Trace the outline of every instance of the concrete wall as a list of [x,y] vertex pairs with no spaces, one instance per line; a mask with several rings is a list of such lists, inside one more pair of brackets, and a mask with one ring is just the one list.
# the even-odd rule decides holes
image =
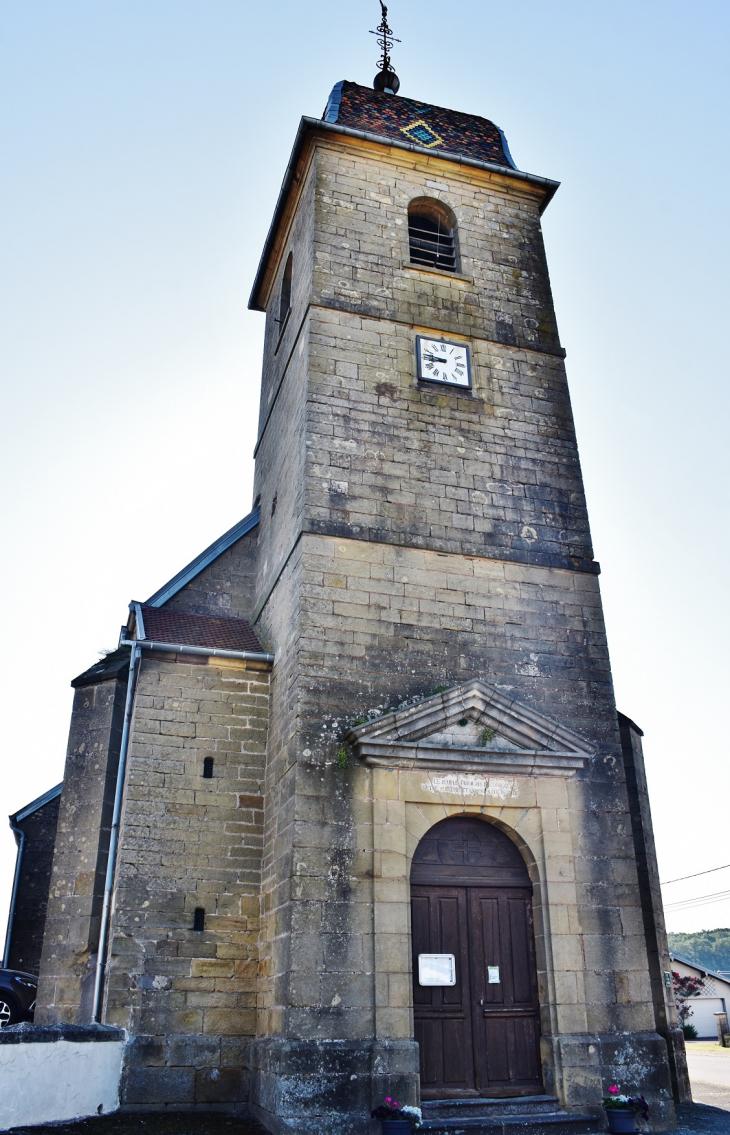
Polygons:
[[125,1035],[118,1030],[48,1029],[28,1029],[24,1030],[4,1029],[0,1035],[0,1129],[49,1124],[113,1112],[119,1105],[119,1086]]

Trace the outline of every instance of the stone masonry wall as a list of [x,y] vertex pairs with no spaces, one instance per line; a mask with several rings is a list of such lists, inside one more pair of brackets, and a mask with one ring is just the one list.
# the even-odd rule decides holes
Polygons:
[[[248,1038],[255,1034],[257,961],[264,766],[268,705],[268,668],[239,660],[193,663],[185,656],[144,654],[138,683],[118,858],[105,1022],[126,1027],[134,1034],[124,1078],[123,1101],[126,1106],[199,1104],[232,1108],[243,1104],[248,1094]],[[199,907],[205,910],[204,930],[193,930],[194,912]],[[204,757],[213,757],[213,779],[203,778]]]
[[255,603],[255,591],[258,543],[258,526],[240,539],[166,602],[165,608],[216,617],[226,616],[244,619],[250,619]]
[[[598,587],[594,575],[336,539],[304,537],[303,619],[300,658],[302,667],[301,748],[309,750],[309,760],[302,761],[301,792],[318,796],[330,819],[301,817],[295,840],[316,848],[325,861],[314,872],[327,877],[336,849],[345,847],[350,855],[360,849],[357,820],[341,805],[342,781],[333,763],[338,737],[357,717],[377,709],[383,711],[404,699],[479,676],[595,742],[600,754],[590,769],[574,779],[583,814],[574,829],[581,915],[585,920],[589,1028],[597,1032],[629,1029],[637,1015],[646,1021],[650,998],[632,832],[622,764],[616,761],[618,737]],[[623,993],[618,976],[622,957],[637,975]],[[346,654],[350,661],[347,675],[342,673],[341,660]],[[629,907],[636,915],[630,927],[626,923]]]
[[683,1032],[678,1023],[671,973],[671,966],[646,776],[641,738],[643,734],[631,719],[619,713],[619,722],[642,904],[642,910],[657,1031],[665,1038],[669,1053],[674,1095],[677,1102],[691,1101],[691,1092]]
[[[539,192],[440,162],[364,153],[330,143],[318,147],[309,421],[308,522],[317,531],[551,564],[592,568],[592,552],[565,371],[557,341],[539,220]],[[459,275],[413,267],[408,264],[407,210],[409,201],[424,195],[447,203],[457,218],[463,273]],[[470,394],[416,381],[415,338],[418,332],[441,334],[471,343],[473,388]],[[507,318],[516,330],[511,337],[502,333]]]
[[39,971],[46,915],[60,800],[56,797],[37,809],[18,824],[25,835],[25,840],[22,855],[9,953],[8,967],[37,975]]
[[[436,158],[329,135],[317,141],[316,223],[314,237],[313,303],[374,318],[400,321],[411,326],[432,327],[444,332],[483,338],[561,355],[539,218],[543,192],[539,187]],[[410,265],[407,216],[409,202],[422,197],[440,200],[457,218],[458,272],[427,271]]]
[[61,1022],[89,1024],[96,957],[119,749],[126,685],[126,667],[115,679],[77,689],[75,693],[54,853],[38,988],[36,1023],[43,1025]]
[[[315,142],[316,185],[313,282],[307,326],[308,374],[284,368],[257,458],[257,482],[264,488],[275,465],[279,482],[300,478],[299,448],[292,424],[306,401],[306,496],[296,495],[285,562],[272,571],[274,536],[259,535],[274,586],[260,587],[255,616],[277,656],[267,766],[265,846],[262,1010],[253,1058],[255,1107],[275,1131],[337,1131],[344,1115],[366,1114],[381,1071],[405,1098],[416,1090],[417,1059],[403,965],[388,956],[383,935],[408,938],[407,903],[374,914],[373,887],[388,889],[382,857],[402,803],[372,798],[366,774],[350,754],[341,768],[341,737],[358,716],[472,677],[484,678],[596,744],[597,757],[570,785],[570,816],[561,838],[572,907],[546,968],[551,980],[545,1041],[547,1083],[573,1106],[598,1105],[602,1080],[648,1060],[657,1070],[650,1088],[660,1120],[672,1122],[667,1064],[656,1036],[628,799],[599,594],[561,350],[558,344],[539,226],[540,190],[445,162],[329,137]],[[415,196],[435,196],[454,210],[459,226],[460,274],[425,272],[407,265],[407,204]],[[468,340],[472,350],[474,388],[471,394],[417,385],[414,336],[421,331]],[[551,901],[559,925],[560,878],[551,879]]]
[[[280,386],[288,368],[292,352],[298,345],[301,324],[306,315],[312,292],[312,246],[314,226],[314,170],[305,156],[298,171],[299,193],[299,207],[288,217],[278,241],[278,262],[275,267],[273,285],[267,303],[259,419],[259,441],[263,435],[268,418],[276,403]],[[290,314],[284,325],[280,321],[280,302],[282,278],[289,252],[293,253],[291,303]]]

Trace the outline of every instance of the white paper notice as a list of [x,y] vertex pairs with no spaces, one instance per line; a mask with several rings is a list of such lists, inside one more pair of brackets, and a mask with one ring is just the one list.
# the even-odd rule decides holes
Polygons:
[[500,983],[500,972],[499,967],[493,966],[488,966],[488,983],[492,984],[496,984]]
[[456,985],[455,968],[455,956],[451,954],[418,954],[419,985],[423,986],[452,986]]

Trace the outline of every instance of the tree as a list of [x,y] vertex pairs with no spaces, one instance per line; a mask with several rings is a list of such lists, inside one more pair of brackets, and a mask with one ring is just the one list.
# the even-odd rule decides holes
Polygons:
[[693,1015],[693,1010],[688,1003],[690,998],[700,995],[704,988],[704,980],[698,977],[682,976],[676,971],[672,971],[674,995],[680,1024],[684,1026],[689,1022],[689,1018]]

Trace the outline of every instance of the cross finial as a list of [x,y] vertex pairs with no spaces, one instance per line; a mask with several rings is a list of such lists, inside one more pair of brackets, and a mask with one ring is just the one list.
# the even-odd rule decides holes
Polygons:
[[390,52],[393,42],[402,42],[394,36],[388,24],[387,17],[388,10],[384,2],[380,0],[382,16],[381,22],[376,29],[371,31],[377,38],[377,42],[381,49],[381,56],[378,62],[380,70],[373,82],[374,89],[388,93],[396,94],[400,85],[399,79],[391,67]]

